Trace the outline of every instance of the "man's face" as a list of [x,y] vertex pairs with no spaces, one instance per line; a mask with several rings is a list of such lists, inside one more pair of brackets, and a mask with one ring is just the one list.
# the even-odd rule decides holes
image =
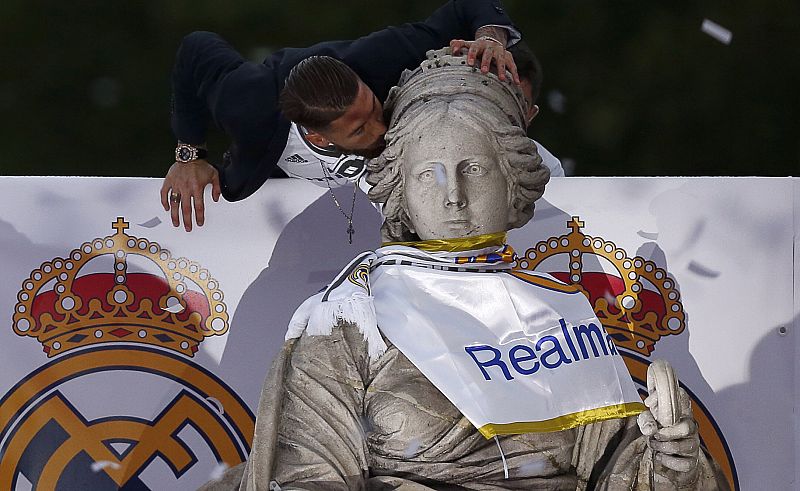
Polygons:
[[385,147],[384,136],[387,130],[383,120],[383,109],[381,103],[374,94],[363,82],[359,81],[359,88],[358,93],[354,101],[343,115],[332,122],[326,130],[319,133],[345,153],[350,153],[371,158],[378,157]]
[[421,240],[466,237],[507,230],[511,212],[508,197],[507,181],[501,169],[494,146],[485,134],[456,121],[449,121],[421,131],[420,138],[409,136],[416,143],[407,147],[403,156],[404,196],[409,217],[414,230]]

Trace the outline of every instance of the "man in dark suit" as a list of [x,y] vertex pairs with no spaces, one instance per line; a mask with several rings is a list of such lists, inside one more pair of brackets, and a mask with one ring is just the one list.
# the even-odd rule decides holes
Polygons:
[[[342,161],[342,150],[368,157],[379,151],[386,128],[382,120],[381,103],[404,69],[414,69],[425,57],[426,51],[450,44],[455,49],[468,48],[471,66],[480,58],[480,69],[486,73],[494,62],[504,78],[506,67],[519,84],[513,58],[505,47],[520,37],[498,0],[450,0],[424,21],[387,28],[356,40],[320,43],[308,48],[286,48],[275,53],[261,63],[248,62],[218,35],[206,32],[196,32],[185,37],[179,49],[173,75],[173,97],[172,128],[178,140],[175,162],[169,170],[161,190],[162,205],[171,212],[173,224],[179,227],[181,215],[186,230],[191,231],[193,210],[199,226],[204,222],[203,191],[208,184],[212,184],[212,197],[216,202],[221,194],[229,201],[241,200],[254,193],[279,166],[291,176],[337,185],[354,180],[360,173],[356,160]],[[279,107],[279,99],[292,69],[309,57],[327,57],[343,62],[359,78],[354,92],[345,98],[340,115],[323,127],[309,128],[289,122]],[[207,158],[206,130],[210,120],[230,137],[231,145],[220,164],[211,164]],[[306,170],[313,168],[322,170],[321,178],[307,175]]]

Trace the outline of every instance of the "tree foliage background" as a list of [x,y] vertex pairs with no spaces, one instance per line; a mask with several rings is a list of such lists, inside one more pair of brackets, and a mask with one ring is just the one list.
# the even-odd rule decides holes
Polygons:
[[[506,8],[544,64],[545,82],[539,104],[542,109],[530,133],[561,158],[574,175],[800,175],[800,95],[800,3],[795,0],[751,0],[649,1],[505,0]],[[388,25],[423,19],[443,1],[422,0],[376,1],[173,0],[105,1],[5,0],[0,7],[0,175],[64,175],[163,176],[171,163],[174,144],[168,121],[171,64],[180,38],[193,30],[213,30],[223,35],[246,56],[257,61],[281,46],[306,46],[320,41],[354,38]],[[705,17],[733,31],[733,41],[727,46],[699,30]],[[224,148],[225,140],[218,135],[210,141],[217,156]]]

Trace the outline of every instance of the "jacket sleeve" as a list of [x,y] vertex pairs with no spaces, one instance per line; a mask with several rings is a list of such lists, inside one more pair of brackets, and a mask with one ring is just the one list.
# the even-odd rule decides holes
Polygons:
[[[495,26],[504,27],[510,30],[509,34],[518,35],[519,32],[506,12],[500,0],[453,0],[452,6],[462,28],[468,27],[467,39],[472,38],[479,27],[487,26]],[[438,21],[437,17],[438,11],[429,18],[427,22],[435,25]],[[449,37],[444,40],[447,44],[453,37]],[[442,8],[447,8],[449,4],[447,4]]]
[[173,132],[178,139],[186,143],[197,144],[205,143],[208,123],[211,116],[210,106],[218,92],[218,84],[230,73],[240,66],[244,61],[240,54],[215,33],[198,31],[187,35],[179,46],[172,75],[172,83],[173,95],[171,121]]
[[[276,72],[269,60],[259,63],[247,61],[221,37],[211,32],[194,32],[184,38],[179,48],[172,76],[173,102],[171,121],[173,132],[179,140],[193,144],[205,143],[208,124],[212,122],[229,137],[230,146],[224,162],[211,162],[219,169],[223,196],[230,201],[243,199],[259,188],[275,167],[278,158],[267,158],[283,149],[289,125],[280,115],[278,108],[278,88]],[[272,142],[276,139],[284,138],[283,142]]]
[[[417,36],[422,40],[428,40],[435,45],[432,49],[440,48],[456,38],[473,39],[475,32],[481,27],[489,25],[501,26],[516,30],[511,20],[506,13],[504,8],[499,0],[452,0],[436,10],[428,19],[421,23],[407,24],[400,29],[416,31],[408,34]],[[425,52],[419,54],[420,60],[424,58]]]
[[337,57],[354,69],[374,92],[379,99],[384,100],[392,86],[396,84],[403,70],[416,68],[425,58],[427,50],[443,48],[453,39],[473,39],[477,29],[487,25],[494,25],[508,27],[512,33],[518,32],[498,0],[451,0],[432,13],[425,21],[405,24],[381,30],[347,44],[344,50]]

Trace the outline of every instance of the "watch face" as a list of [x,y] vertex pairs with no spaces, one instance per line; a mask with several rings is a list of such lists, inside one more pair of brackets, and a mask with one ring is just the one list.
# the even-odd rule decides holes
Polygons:
[[184,162],[187,162],[193,160],[194,156],[193,148],[186,146],[182,146],[177,149],[177,160]]

